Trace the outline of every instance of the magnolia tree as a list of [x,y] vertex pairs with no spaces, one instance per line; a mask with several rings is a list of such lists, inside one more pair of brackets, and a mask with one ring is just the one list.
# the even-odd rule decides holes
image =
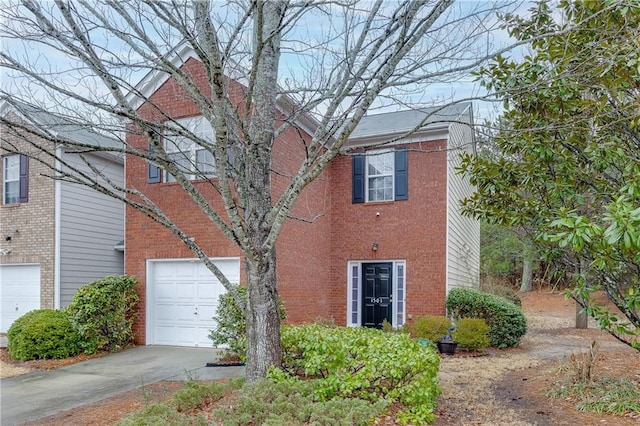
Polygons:
[[[435,99],[430,88],[457,81],[506,47],[494,45],[495,11],[514,5],[502,1],[498,6],[487,2],[453,4],[452,0],[412,1],[272,1],[254,0],[178,2],[168,1],[50,1],[20,0],[3,7],[1,35],[5,43],[0,59],[3,75],[2,99],[27,117],[44,108],[62,121],[113,137],[118,143],[98,147],[70,140],[35,123],[24,124],[9,114],[1,119],[8,132],[31,144],[26,155],[51,167],[53,178],[86,185],[119,199],[171,231],[199,257],[231,293],[235,290],[203,249],[150,196],[131,186],[119,186],[102,176],[97,166],[88,174],[56,157],[57,152],[37,141],[42,140],[83,150],[109,151],[155,163],[177,183],[222,234],[239,247],[244,257],[248,293],[246,301],[235,292],[236,301],[244,310],[247,322],[247,378],[255,381],[281,360],[275,244],[301,191],[321,173],[332,159],[349,148],[344,144],[368,110],[386,107],[405,108],[444,104],[446,99]],[[200,137],[153,102],[137,84],[148,72],[169,75],[214,130],[214,142]],[[213,160],[216,170],[227,170],[226,178],[211,178],[206,182],[218,192],[224,208],[216,209],[185,173],[184,164],[168,153],[160,135],[168,132],[195,143]],[[299,140],[307,153],[288,180],[287,188],[276,197],[271,190],[274,139],[301,118],[313,124],[309,136]],[[193,75],[176,65],[171,56],[181,46],[190,48],[205,70],[206,81],[195,81]],[[149,149],[127,145],[126,132],[146,138]],[[154,118],[141,114],[140,102],[157,112]],[[3,152],[17,152],[8,139],[3,141]],[[190,172],[205,176],[208,170],[192,170],[197,164],[189,164]],[[240,98],[229,87],[242,86]]]
[[[640,350],[640,131],[640,57],[639,42],[640,8],[637,2],[620,1],[602,2],[575,2],[561,1],[561,15],[550,9],[547,2],[540,2],[528,17],[506,16],[505,20],[513,36],[523,41],[531,40],[531,53],[519,62],[500,57],[478,73],[488,88],[504,94],[505,113],[501,132],[493,139],[501,155],[480,157],[466,156],[463,165],[464,170],[478,187],[476,194],[464,202],[467,212],[492,221],[528,229],[553,257],[560,256],[573,266],[575,284],[573,295],[582,306],[604,328],[621,341]],[[611,309],[593,296],[596,291],[602,291],[617,309]],[[554,36],[536,39],[537,35],[555,32]]]

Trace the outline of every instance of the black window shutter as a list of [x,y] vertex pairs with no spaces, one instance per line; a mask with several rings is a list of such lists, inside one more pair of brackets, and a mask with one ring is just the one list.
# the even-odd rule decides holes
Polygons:
[[[147,183],[161,183],[161,168],[151,162],[148,162],[148,176]],[[154,151],[151,142],[149,142],[148,150],[151,158],[154,158]]]
[[364,203],[365,199],[365,157],[362,155],[357,155],[352,157],[352,203]]
[[399,149],[395,151],[395,200],[408,200],[408,154],[406,149]]
[[28,196],[29,172],[28,170],[29,160],[27,156],[21,154],[20,157],[19,182],[19,202],[24,203],[28,201]]

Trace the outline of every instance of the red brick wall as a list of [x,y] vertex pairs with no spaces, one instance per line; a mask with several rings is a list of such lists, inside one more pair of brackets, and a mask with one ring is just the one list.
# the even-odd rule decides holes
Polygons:
[[[277,257],[279,288],[291,323],[312,320],[318,316],[325,316],[330,307],[328,293],[322,291],[330,281],[329,258],[330,232],[328,179],[324,174],[304,190],[291,214],[297,219],[288,219],[277,245]],[[136,157],[128,156],[126,166],[127,186],[139,189],[162,208],[164,213],[196,241],[210,257],[241,257],[241,251],[219,231],[176,183],[147,184],[147,163]],[[162,226],[157,224],[131,207],[126,208],[126,243],[125,266],[126,273],[137,277],[140,282],[140,298],[138,318],[134,326],[137,344],[146,343],[145,327],[146,305],[146,260],[165,258],[191,258],[196,257],[181,241]],[[282,192],[297,169],[304,154],[304,145],[297,131],[289,129],[280,136],[275,145],[272,166],[274,170],[272,183],[275,195]],[[168,80],[151,98],[154,103],[175,118],[197,115],[199,111],[172,80]],[[224,211],[219,195],[205,182],[198,182],[198,186],[218,212]],[[194,75],[197,82],[206,88],[206,81],[198,62],[190,58],[184,66]],[[148,103],[140,107],[140,113],[152,119],[163,119],[157,109]],[[143,137],[133,134],[128,134],[128,143],[145,150],[148,144]],[[241,99],[243,87],[231,81],[232,98]],[[245,269],[241,267],[241,281],[246,281]]]
[[[309,185],[301,194],[290,214],[277,245],[277,265],[280,294],[284,302],[288,316],[287,321],[292,323],[311,322],[318,317],[327,317],[331,309],[331,301],[328,289],[330,285],[330,236],[331,232],[330,211],[330,183],[326,171]],[[296,172],[304,156],[304,147],[295,131],[290,130],[279,138],[273,157],[273,167],[275,171],[272,178],[273,193],[280,194],[283,190],[290,182],[289,176]]]
[[[404,201],[352,204],[351,157],[342,156],[334,160],[331,166],[331,275],[333,285],[331,289],[332,310],[336,323],[344,325],[346,321],[347,260],[361,261],[406,260],[406,313],[408,318],[426,314],[444,314],[446,281],[446,151],[427,153],[410,151],[408,159],[409,197]],[[423,143],[421,148],[426,151],[446,147],[446,141]],[[373,252],[372,247],[377,240],[379,249]]]

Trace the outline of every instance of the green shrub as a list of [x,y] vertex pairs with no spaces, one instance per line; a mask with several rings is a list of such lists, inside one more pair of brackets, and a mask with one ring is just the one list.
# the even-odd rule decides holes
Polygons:
[[518,345],[527,328],[526,319],[521,309],[512,303],[501,297],[470,288],[455,288],[450,291],[446,301],[446,305],[448,312],[458,318],[479,318],[484,319],[491,329],[489,335],[492,346],[500,348],[513,347]]
[[201,383],[190,381],[185,383],[185,387],[177,391],[172,397],[171,404],[178,412],[182,412],[201,407],[208,402],[220,400],[226,391],[226,386],[220,382]]
[[[222,345],[227,346],[227,357],[238,357],[245,362],[246,354],[246,322],[243,311],[236,303],[231,293],[227,292],[219,296],[219,301],[215,316],[213,318],[215,322],[215,327],[208,336],[212,341],[214,346],[218,347]],[[236,287],[240,295],[246,300],[247,294],[247,287],[242,284]],[[281,300],[279,302],[280,317],[282,320],[286,319],[286,313]]]
[[336,399],[328,401],[316,401],[312,394],[313,383],[306,381],[284,381],[276,383],[269,380],[263,380],[246,386],[238,394],[237,404],[228,408],[221,408],[214,411],[216,418],[221,420],[224,425],[236,425],[249,424],[278,426],[283,425],[367,425],[388,406],[387,401],[366,401],[359,399]]
[[490,329],[485,320],[478,318],[462,318],[456,322],[456,327],[452,335],[453,338],[459,345],[464,347],[471,351],[481,351],[487,348],[490,344],[489,333]]
[[156,403],[148,406],[130,415],[117,425],[122,426],[153,426],[160,425],[185,426],[193,424],[189,420],[167,404],[163,403]]
[[416,338],[421,338],[426,339],[432,342],[437,342],[448,333],[451,323],[450,319],[444,316],[420,316],[415,319],[412,329],[412,336]]
[[32,311],[27,313],[13,322],[7,333],[8,343],[8,351],[11,357],[18,360],[49,359],[61,359],[76,355],[80,352],[77,335],[65,312],[57,310],[42,309]]
[[120,349],[130,344],[134,337],[132,326],[135,316],[135,306],[139,299],[136,289],[137,279],[130,276],[111,276],[88,284],[78,289],[67,309],[69,317],[78,333],[83,351],[89,354],[104,350],[110,351]]
[[324,327],[315,325],[285,327],[282,334],[283,354],[283,370],[272,370],[269,377],[278,382],[285,381],[290,382],[302,378],[311,382],[314,396],[322,402],[340,398],[353,398],[371,401],[383,400],[400,403],[403,407],[396,415],[401,423],[423,424],[434,419],[435,398],[439,395],[438,378],[439,357],[431,345],[422,345],[406,334],[390,333],[368,328]]

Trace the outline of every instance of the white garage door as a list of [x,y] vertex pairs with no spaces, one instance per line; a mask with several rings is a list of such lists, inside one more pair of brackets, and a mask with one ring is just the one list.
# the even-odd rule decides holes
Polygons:
[[[169,261],[149,261],[147,290],[147,344],[187,346],[213,346],[208,336],[214,325],[213,317],[217,308],[219,296],[226,291],[214,275],[198,260],[173,260]],[[232,283],[239,283],[240,263],[238,258],[212,259],[216,265]]]
[[6,333],[13,321],[30,311],[36,309],[40,309],[40,266],[31,264],[27,265],[23,264],[12,265],[6,264],[0,266],[0,332]]

